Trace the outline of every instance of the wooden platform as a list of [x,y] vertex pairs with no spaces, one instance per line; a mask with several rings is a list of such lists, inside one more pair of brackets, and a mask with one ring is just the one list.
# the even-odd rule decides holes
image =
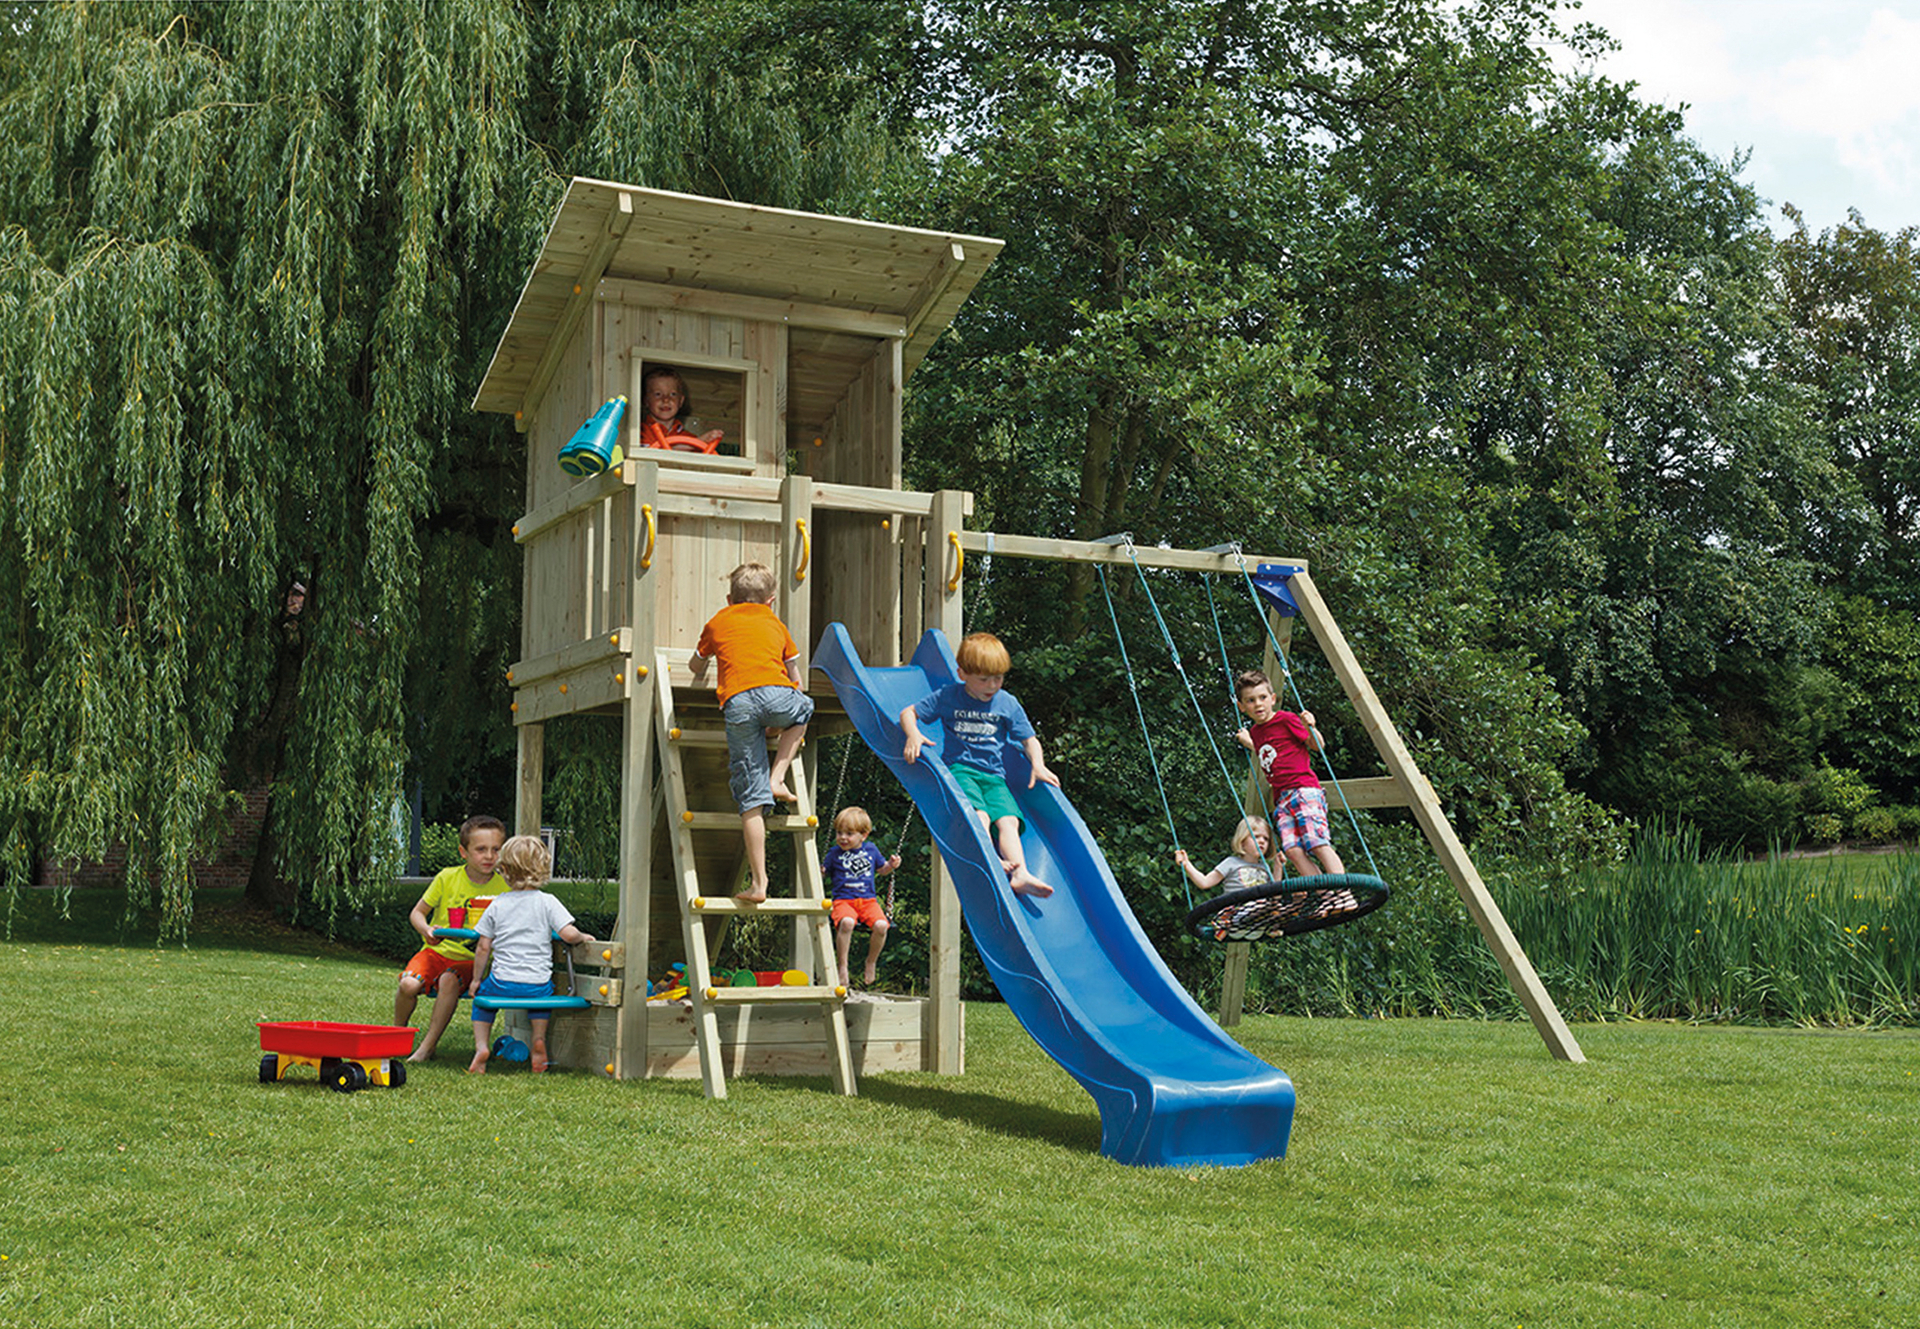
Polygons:
[[[799,1004],[776,1006],[722,1006],[717,1012],[726,1077],[762,1074],[828,1076],[831,1072],[820,1006]],[[932,1070],[928,1047],[933,1008],[927,998],[891,996],[850,1002],[844,1007],[855,1074]],[[549,1052],[554,1067],[607,1074],[614,1044],[614,1009],[598,1007],[586,1011],[557,1013],[549,1029]],[[699,1078],[700,1070],[692,1011],[683,1001],[648,1003],[647,1077]],[[527,1040],[531,1033],[523,1012],[503,1011],[495,1031]]]

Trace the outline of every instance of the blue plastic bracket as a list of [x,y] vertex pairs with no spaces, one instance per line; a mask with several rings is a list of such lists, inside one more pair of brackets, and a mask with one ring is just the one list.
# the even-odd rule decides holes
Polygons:
[[1303,569],[1296,565],[1262,563],[1251,575],[1251,581],[1258,595],[1286,617],[1298,616],[1299,609],[1289,584],[1290,578]]

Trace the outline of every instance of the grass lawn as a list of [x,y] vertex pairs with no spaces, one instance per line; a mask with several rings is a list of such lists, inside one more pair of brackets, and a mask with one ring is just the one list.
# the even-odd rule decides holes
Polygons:
[[465,1076],[466,1025],[401,1089],[334,1095],[312,1078],[261,1086],[255,1019],[387,1021],[393,969],[293,933],[250,933],[204,910],[191,949],[157,949],[96,904],[57,924],[46,895],[28,894],[0,953],[10,1019],[0,1024],[0,1326],[595,1324],[695,1326],[1402,1325],[1911,1325],[1920,1322],[1920,1172],[1911,1138],[1920,1114],[1920,1035],[1638,1024],[1578,1027],[1588,1065],[1553,1063],[1527,1024],[1251,1018],[1237,1034],[1293,1077],[1301,1098],[1289,1158],[1239,1170],[1128,1169],[1100,1158],[1094,1105],[995,1004],[970,1007],[966,1077],[874,1076],[851,1102],[825,1092],[825,1081],[746,1080],[712,1103],[690,1082],[614,1083],[582,1074]]

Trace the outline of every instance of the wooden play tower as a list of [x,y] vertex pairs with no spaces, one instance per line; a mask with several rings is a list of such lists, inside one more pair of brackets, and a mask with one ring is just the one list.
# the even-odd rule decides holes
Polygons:
[[[585,712],[622,727],[619,921],[612,941],[573,950],[587,1009],[554,1020],[554,1062],[623,1078],[699,1075],[714,1096],[737,1074],[826,1074],[845,1093],[869,1070],[963,1070],[959,907],[936,854],[931,906],[928,997],[848,1004],[836,988],[819,875],[816,738],[847,728],[821,675],[810,690],[821,707],[796,771],[798,810],[768,817],[769,836],[791,837],[794,879],[756,910],[792,918],[796,965],[810,971],[810,985],[779,988],[724,987],[710,981],[708,937],[736,913],[742,854],[712,676],[696,686],[686,664],[704,622],[725,602],[726,574],[743,561],[765,562],[780,579],[776,609],[806,653],[827,622],[842,622],[869,665],[900,664],[929,627],[958,640],[966,554],[1115,561],[1115,547],[966,531],[971,495],[901,489],[901,399],[905,382],[999,252],[1001,241],[746,205],[578,178],[571,182],[474,400],[477,409],[510,414],[528,442],[524,514],[514,528],[524,559],[521,648],[510,677],[520,751],[516,830],[534,834],[541,825],[545,722]],[[1555,1055],[1581,1056],[1345,645],[1301,564],[1295,587],[1305,617],[1373,737],[1389,774],[1359,785],[1367,805],[1411,807]],[[736,456],[637,449],[641,375],[655,364],[678,369],[703,428],[722,428]],[[623,463],[582,481],[559,468],[558,450],[608,397],[628,396]],[[647,976],[684,957],[694,980],[688,1003],[647,1002]],[[1230,573],[1236,562],[1220,553],[1137,550],[1148,564]]]

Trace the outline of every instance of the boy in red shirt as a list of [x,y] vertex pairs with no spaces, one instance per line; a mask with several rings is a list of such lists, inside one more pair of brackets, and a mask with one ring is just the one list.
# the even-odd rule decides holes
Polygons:
[[1325,795],[1311,767],[1310,754],[1318,739],[1311,712],[1297,714],[1279,710],[1272,686],[1262,671],[1247,670],[1235,677],[1237,705],[1251,723],[1236,733],[1236,741],[1253,752],[1269,781],[1273,800],[1273,820],[1287,862],[1299,876],[1316,875],[1309,853],[1319,860],[1319,871],[1328,874],[1345,873],[1343,863],[1330,843]]
[[[775,802],[795,799],[785,780],[815,707],[804,691],[797,644],[771,607],[776,587],[775,575],[765,564],[742,564],[730,574],[729,604],[705,625],[689,664],[696,684],[704,679],[709,660],[719,660],[717,688],[728,740],[730,788],[741,814],[751,885],[735,898],[756,904],[767,899],[768,880],[765,858],[765,809]],[[781,730],[770,766],[765,735],[770,727]]]

